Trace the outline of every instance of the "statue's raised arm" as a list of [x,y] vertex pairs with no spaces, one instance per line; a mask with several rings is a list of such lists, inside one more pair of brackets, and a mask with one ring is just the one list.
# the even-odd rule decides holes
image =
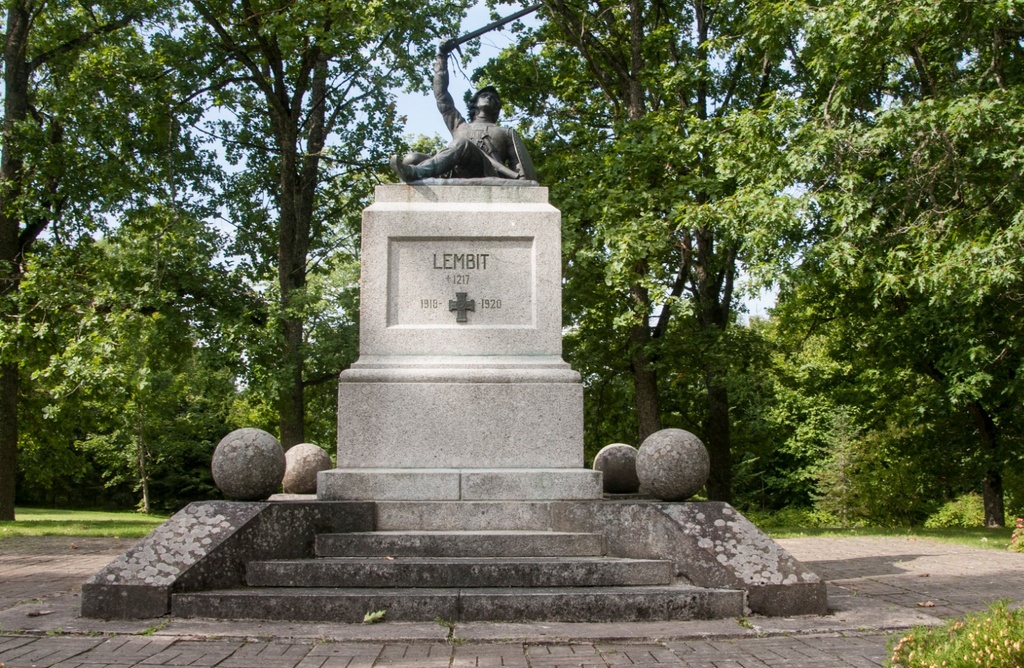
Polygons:
[[502,105],[497,90],[492,86],[483,87],[470,99],[468,123],[457,108],[448,90],[449,79],[448,57],[457,42],[450,40],[440,45],[435,63],[433,87],[437,107],[452,135],[452,140],[448,147],[432,157],[417,153],[408,154],[404,157],[392,156],[391,165],[405,183],[431,178],[461,179],[482,178],[496,178],[518,180],[536,180],[536,174],[531,160],[523,143],[514,130],[498,126],[497,122]]
[[454,134],[458,126],[466,123],[465,119],[456,107],[453,99],[448,90],[449,84],[448,58],[452,48],[452,41],[441,43],[434,64],[433,90],[438,110],[441,114],[450,133]]

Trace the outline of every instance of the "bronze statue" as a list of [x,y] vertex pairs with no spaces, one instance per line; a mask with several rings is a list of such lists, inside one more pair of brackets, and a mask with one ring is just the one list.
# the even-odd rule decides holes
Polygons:
[[449,91],[448,55],[459,44],[458,40],[449,40],[440,45],[435,63],[433,89],[437,106],[453,138],[449,146],[432,157],[419,153],[410,153],[401,158],[392,155],[390,164],[404,183],[430,178],[467,179],[478,178],[495,178],[521,180],[536,180],[536,174],[531,160],[522,141],[514,130],[496,125],[502,104],[497,91],[493,86],[485,86],[472,97],[469,104],[469,123],[458,110]]

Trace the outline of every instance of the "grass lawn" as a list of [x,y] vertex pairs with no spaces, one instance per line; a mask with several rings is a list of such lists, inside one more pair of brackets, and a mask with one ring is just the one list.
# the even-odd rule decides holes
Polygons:
[[849,537],[853,536],[884,537],[927,538],[973,547],[1002,550],[1006,550],[1010,543],[1013,528],[946,528],[940,529],[867,527],[847,528],[765,527],[764,531],[774,538],[815,537]]
[[16,522],[0,522],[0,541],[6,538],[18,536],[61,536],[139,538],[146,535],[165,520],[167,516],[153,515],[145,515],[140,513],[24,508],[16,508]]

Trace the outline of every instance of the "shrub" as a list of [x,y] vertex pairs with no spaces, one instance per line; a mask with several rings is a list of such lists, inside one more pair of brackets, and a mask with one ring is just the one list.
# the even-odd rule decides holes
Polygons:
[[937,478],[937,458],[919,447],[928,434],[919,427],[905,427],[894,423],[864,433],[854,438],[847,433],[838,439],[816,473],[817,491],[814,496],[815,506],[838,517],[842,526],[864,524],[872,526],[901,527],[921,525],[933,503],[930,491],[935,487]]
[[985,526],[983,499],[977,492],[970,492],[944,504],[934,513],[928,517],[924,524],[924,528],[972,528]]
[[761,529],[797,527],[810,528],[833,527],[841,526],[839,519],[834,515],[824,510],[799,507],[791,507],[772,511],[757,511],[753,510],[744,512],[744,516]]
[[1009,612],[1005,601],[992,606],[989,612],[975,614],[938,628],[917,628],[900,638],[894,647],[887,665],[893,668],[930,668],[934,667],[961,668],[980,666],[984,668],[1018,668],[1024,665],[1024,608]]
[[1013,551],[1024,553],[1024,518],[1018,517],[1016,520],[1015,528],[1012,534],[1010,544],[1008,548]]

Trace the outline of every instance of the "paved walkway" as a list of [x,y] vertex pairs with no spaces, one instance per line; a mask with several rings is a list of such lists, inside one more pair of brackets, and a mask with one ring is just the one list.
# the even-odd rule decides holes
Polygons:
[[569,666],[611,668],[697,667],[704,668],[840,668],[882,666],[889,636],[917,624],[937,624],[1005,597],[1024,605],[1024,555],[964,547],[920,539],[886,538],[817,538],[780,540],[783,546],[829,582],[830,615],[823,617],[763,618],[624,624],[460,624],[452,628],[436,624],[385,623],[374,626],[162,619],[137,622],[86,620],[77,616],[80,582],[124,550],[131,542],[105,539],[20,538],[0,540],[0,664],[6,667],[121,668],[163,666],[216,666],[220,668],[374,668],[393,667],[484,668],[503,666],[525,668]]

